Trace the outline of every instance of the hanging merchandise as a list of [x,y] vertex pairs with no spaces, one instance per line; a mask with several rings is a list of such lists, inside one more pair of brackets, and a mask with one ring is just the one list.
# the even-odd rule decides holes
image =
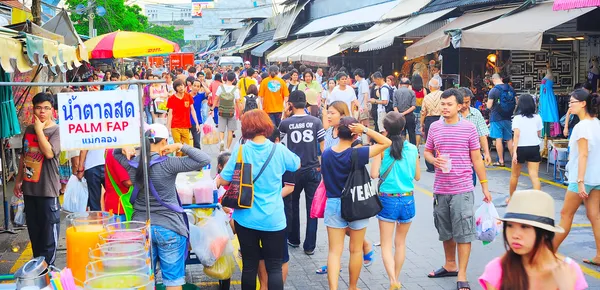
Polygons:
[[543,122],[559,122],[557,100],[553,90],[553,86],[554,84],[553,80],[546,77],[542,79],[540,89],[539,113],[542,118]]

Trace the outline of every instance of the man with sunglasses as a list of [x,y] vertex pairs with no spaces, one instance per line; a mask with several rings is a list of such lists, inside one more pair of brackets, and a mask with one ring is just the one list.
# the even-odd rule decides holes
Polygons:
[[14,189],[15,196],[24,198],[26,221],[34,258],[42,255],[49,266],[54,264],[58,242],[60,219],[60,204],[58,199],[60,190],[59,171],[60,140],[59,127],[52,119],[54,98],[50,93],[38,93],[33,99],[34,124],[27,127],[23,137],[23,151],[20,161]]

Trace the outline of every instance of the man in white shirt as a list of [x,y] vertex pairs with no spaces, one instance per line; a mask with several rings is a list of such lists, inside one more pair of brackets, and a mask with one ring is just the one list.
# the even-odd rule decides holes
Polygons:
[[355,108],[359,108],[359,104],[355,92],[353,88],[347,85],[348,80],[348,76],[345,72],[341,72],[335,75],[339,85],[335,87],[330,95],[327,99],[328,105],[336,101],[341,101],[347,104],[347,105],[352,117],[355,110]]
[[[235,108],[240,99],[240,93],[236,86],[232,84],[236,79],[236,75],[233,71],[226,74],[225,83],[220,86],[215,93],[218,98],[219,115],[218,118],[218,129],[220,133],[220,137],[221,143],[220,142],[221,151],[230,149],[232,143],[234,130],[237,130],[237,120],[235,116]],[[225,132],[227,132],[227,142],[225,147]]]
[[323,81],[323,70],[322,68],[318,68],[316,72],[316,78],[317,82],[321,85]]
[[373,74],[375,84],[379,87],[377,94],[379,95],[379,99],[371,98],[370,101],[373,104],[377,104],[378,106],[377,110],[378,116],[378,127],[380,132],[385,132],[383,122],[387,113],[388,109],[386,108],[388,104],[393,91],[393,89],[386,83],[384,78],[381,72],[377,72]]
[[79,167],[76,173],[76,175],[80,181],[84,177],[86,178],[88,190],[88,206],[91,211],[102,211],[101,207],[102,203],[101,199],[102,193],[102,187],[104,187],[105,176],[105,162],[104,149],[99,149],[97,150],[81,150],[79,157]]
[[369,109],[368,104],[370,97],[370,89],[368,83],[365,78],[365,72],[361,69],[356,69],[354,73],[355,78],[356,82],[356,86],[358,89],[358,99],[359,107],[358,120],[365,126],[369,127]]

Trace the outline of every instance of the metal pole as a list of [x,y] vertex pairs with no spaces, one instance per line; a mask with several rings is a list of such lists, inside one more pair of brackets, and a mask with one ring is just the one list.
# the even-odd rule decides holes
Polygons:
[[120,85],[129,84],[127,85],[145,84],[164,83],[167,81],[158,79],[160,80],[143,80],[117,81],[105,82],[101,81],[95,82],[37,82],[33,83],[25,82],[0,82],[0,86],[47,86],[51,87],[76,85],[77,86],[83,86],[106,85]]
[[2,182],[2,186],[4,213],[4,229],[0,230],[0,234],[5,233],[15,234],[17,233],[9,229],[9,212],[8,203],[6,199],[7,189],[7,185],[8,181],[7,178],[8,174],[7,169],[7,162],[5,152],[5,146],[6,142],[4,138],[0,139],[1,159],[2,166],[1,171],[2,169],[2,177],[1,175]]
[[[143,95],[143,86],[138,84],[138,97],[140,106],[139,106],[141,126],[140,127],[140,152],[139,165],[137,166],[142,166],[144,174],[144,178],[143,182],[144,186],[144,191],[146,202],[146,222],[149,227],[151,223],[150,212],[150,201],[149,178],[148,174],[149,166],[148,167],[149,162],[147,153],[149,149],[146,145],[144,126],[146,117],[143,104],[144,104]],[[149,241],[151,241],[151,237],[152,231],[148,228],[148,233]],[[153,257],[152,248],[153,247],[149,247],[150,257]]]
[[94,20],[95,16],[93,8],[94,3],[93,0],[88,0],[88,8],[89,30],[89,37],[91,38],[95,36],[94,33]]

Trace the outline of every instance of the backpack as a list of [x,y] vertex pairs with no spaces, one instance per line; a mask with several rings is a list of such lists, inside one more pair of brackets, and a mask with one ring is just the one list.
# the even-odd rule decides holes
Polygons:
[[501,94],[498,100],[498,108],[497,112],[504,118],[511,118],[514,112],[516,104],[515,96],[515,92],[510,86],[506,85],[497,85],[493,88],[500,90]]
[[246,112],[254,109],[258,109],[258,105],[257,98],[256,96],[251,94],[252,95],[249,95],[245,96],[245,106],[243,112],[243,113],[247,113]]
[[237,88],[234,87],[230,92],[227,92],[225,88],[222,84],[220,87],[221,89],[221,93],[219,96],[219,116],[227,118],[230,118],[234,116],[235,110],[235,93],[237,89]]
[[394,89],[388,86],[383,86],[379,88],[380,97],[381,95],[381,89],[385,87],[386,89],[387,87],[389,95],[388,99],[388,103],[385,107],[385,111],[386,113],[390,112],[394,110],[393,101],[394,93]]

